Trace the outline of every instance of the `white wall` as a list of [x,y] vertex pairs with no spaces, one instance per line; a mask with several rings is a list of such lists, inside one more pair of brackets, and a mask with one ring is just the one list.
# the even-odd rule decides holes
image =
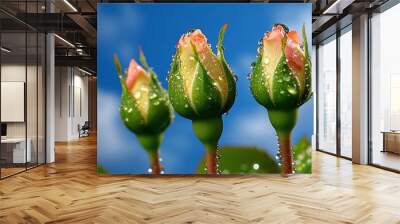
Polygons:
[[88,77],[86,76],[76,68],[68,67],[56,67],[55,98],[55,141],[70,141],[79,137],[78,129],[78,125],[83,125],[88,119]]

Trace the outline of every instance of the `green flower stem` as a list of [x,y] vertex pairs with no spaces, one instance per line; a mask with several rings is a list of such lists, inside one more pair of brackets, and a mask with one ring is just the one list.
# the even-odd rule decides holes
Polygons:
[[159,147],[161,143],[163,136],[163,134],[158,134],[150,135],[152,134],[147,135],[143,134],[144,135],[137,135],[139,141],[147,152],[149,157],[149,161],[151,165],[152,173],[153,174],[160,174],[161,172],[161,167],[159,159]]
[[151,165],[152,173],[153,174],[161,174],[161,167],[159,154],[159,150],[156,151],[148,153]]
[[279,147],[282,163],[282,167],[281,171],[283,176],[287,176],[293,174],[293,159],[291,147],[291,135],[289,134],[278,134],[278,137]]
[[222,133],[223,125],[222,116],[217,117],[197,119],[192,121],[192,125],[194,132],[198,139],[202,142],[205,147],[206,151],[206,165],[208,174],[217,174],[217,148],[219,139]]
[[206,151],[206,161],[207,173],[210,174],[217,174],[217,146],[215,145],[205,145]]
[[279,150],[281,155],[282,171],[282,176],[287,176],[293,174],[294,169],[293,168],[293,159],[291,145],[291,133],[296,124],[298,116],[298,109],[276,110],[269,110],[268,112],[269,118],[273,127],[274,127],[277,133],[279,145]]

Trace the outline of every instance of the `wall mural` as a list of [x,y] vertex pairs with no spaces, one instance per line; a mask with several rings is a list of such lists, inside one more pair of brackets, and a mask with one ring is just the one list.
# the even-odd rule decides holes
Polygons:
[[307,42],[311,40],[311,4],[98,4],[98,19],[98,172],[116,174],[214,174],[280,173],[285,176],[297,173],[311,173],[311,139],[313,131],[313,110],[310,47]]

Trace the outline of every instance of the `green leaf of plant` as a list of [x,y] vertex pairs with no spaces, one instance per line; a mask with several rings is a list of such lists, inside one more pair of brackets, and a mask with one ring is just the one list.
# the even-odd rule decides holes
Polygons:
[[[220,154],[219,167],[220,171],[224,174],[242,174],[255,173],[280,173],[280,168],[276,162],[265,150],[259,149],[255,147],[243,146],[224,146],[217,152]],[[199,165],[197,169],[197,173],[201,174],[205,174],[205,158],[203,158]]]

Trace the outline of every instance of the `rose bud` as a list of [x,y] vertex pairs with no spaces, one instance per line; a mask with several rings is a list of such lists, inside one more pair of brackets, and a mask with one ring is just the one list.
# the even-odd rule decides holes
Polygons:
[[176,112],[186,118],[191,119],[194,131],[199,140],[205,145],[206,151],[208,174],[216,174],[217,164],[216,153],[218,141],[222,133],[222,114],[226,113],[232,106],[234,102],[236,93],[236,84],[233,73],[225,60],[222,43],[227,24],[221,28],[218,39],[217,54],[214,54],[208,42],[206,37],[199,29],[193,30],[181,36],[177,46],[177,50],[172,63],[168,78],[169,88],[168,88],[170,100]]
[[159,161],[159,149],[165,129],[169,126],[173,118],[173,110],[170,104],[167,93],[162,87],[154,71],[148,65],[142,52],[140,50],[140,60],[145,69],[140,66],[133,58],[130,62],[126,76],[123,73],[118,58],[114,55],[114,62],[120,79],[122,90],[120,109],[120,116],[126,127],[134,133],[135,133],[139,141],[148,154],[150,160],[152,174],[161,174],[161,167]]
[[256,100],[267,109],[270,121],[276,131],[278,136],[280,157],[282,164],[282,174],[286,176],[290,174],[294,173],[291,145],[290,141],[292,129],[295,127],[298,115],[298,108],[312,97],[311,82],[311,61],[308,49],[307,38],[305,32],[305,27],[303,26],[302,31],[303,47],[300,38],[296,31],[289,31],[285,25],[281,24],[277,24],[273,26],[272,31],[265,34],[260,44],[256,61],[253,65],[251,76],[251,91]]

